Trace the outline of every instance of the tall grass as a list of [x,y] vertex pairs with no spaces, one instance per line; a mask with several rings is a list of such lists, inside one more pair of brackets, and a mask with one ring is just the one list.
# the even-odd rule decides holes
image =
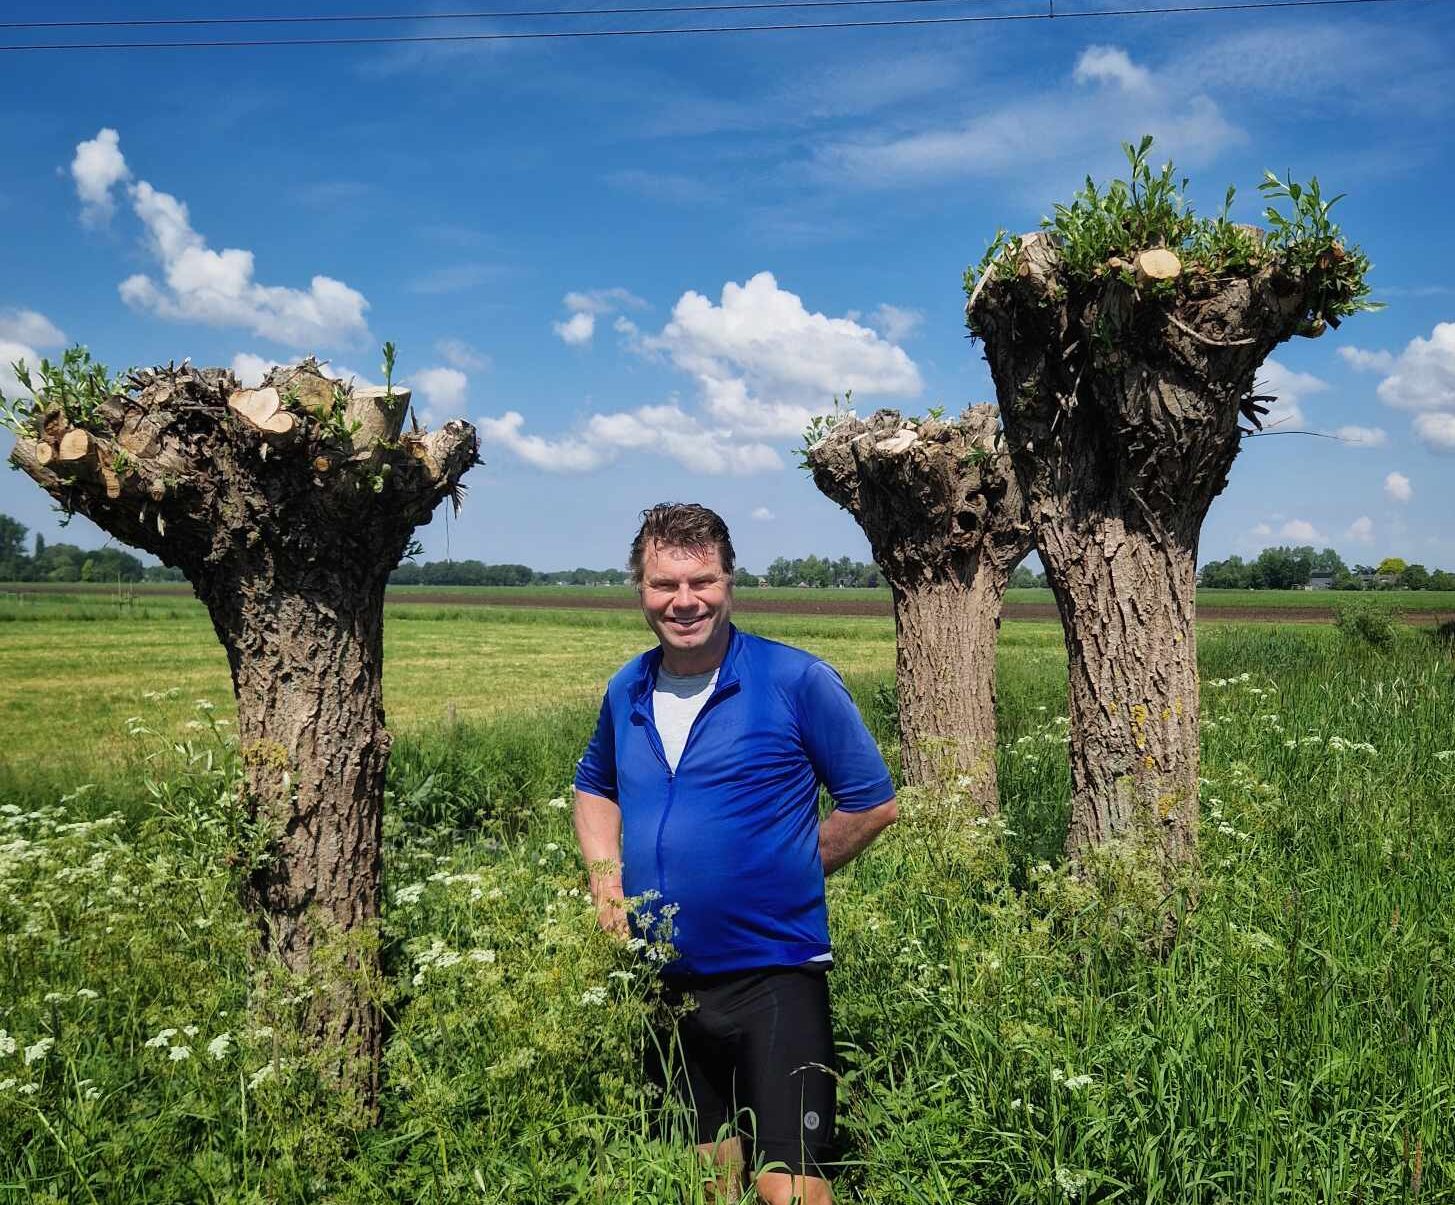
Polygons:
[[[1003,823],[969,824],[953,801],[905,795],[901,823],[829,884],[844,1156],[839,1197],[852,1202],[1387,1202],[1455,1200],[1455,805],[1455,687],[1448,650],[1406,631],[1385,654],[1325,630],[1223,629],[1202,638],[1204,760],[1201,894],[1168,958],[1154,958],[1140,940],[1151,901],[1134,869],[1110,859],[1080,881],[1059,866],[1067,797],[1063,663],[1043,643],[1012,647],[1001,677]],[[226,858],[239,842],[228,726],[181,697],[151,700],[129,768],[92,787],[0,805],[0,1199],[20,1201],[283,1201],[700,1202],[705,1189],[685,1147],[656,1137],[659,1110],[637,1070],[653,1002],[651,949],[625,950],[595,933],[563,795],[594,710],[583,706],[423,730],[398,741],[391,769],[382,1001],[391,1019],[382,1125],[357,1132],[289,1040],[290,1001],[262,988],[249,970],[250,932]],[[882,677],[850,680],[875,731],[893,755],[893,693]]]

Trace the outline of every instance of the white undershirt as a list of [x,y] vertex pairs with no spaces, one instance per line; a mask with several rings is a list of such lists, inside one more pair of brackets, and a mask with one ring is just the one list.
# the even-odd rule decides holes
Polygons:
[[675,773],[694,721],[713,692],[718,675],[718,667],[703,673],[688,675],[676,675],[659,666],[653,693],[653,710],[655,722],[669,768]]

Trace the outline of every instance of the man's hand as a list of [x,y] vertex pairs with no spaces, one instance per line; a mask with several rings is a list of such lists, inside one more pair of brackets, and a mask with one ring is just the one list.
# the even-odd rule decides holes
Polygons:
[[872,843],[882,830],[897,821],[897,807],[895,799],[891,798],[883,803],[861,811],[848,812],[837,808],[819,825],[820,851],[825,875],[830,874],[850,862]]
[[574,824],[579,844],[588,869],[590,890],[600,927],[606,932],[622,938],[629,936],[620,864],[621,818],[619,806],[611,800],[577,790],[575,794]]
[[603,931],[621,939],[627,939],[630,934],[626,913],[625,902],[619,878],[617,878],[614,888],[608,885],[599,890],[593,878],[592,897],[595,904],[598,923]]

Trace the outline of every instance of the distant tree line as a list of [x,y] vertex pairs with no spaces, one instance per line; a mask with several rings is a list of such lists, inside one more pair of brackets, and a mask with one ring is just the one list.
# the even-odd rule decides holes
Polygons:
[[592,569],[582,567],[563,571],[539,572],[523,564],[490,564],[475,560],[448,561],[401,564],[390,577],[390,585],[448,586],[619,585],[630,581],[629,575],[624,569]]
[[811,555],[803,558],[776,558],[762,576],[770,586],[794,587],[801,585],[811,587],[878,587],[883,581],[877,565],[855,561],[846,556],[834,559]]
[[146,566],[134,555],[116,548],[84,549],[69,543],[48,544],[39,532],[35,536],[31,551],[27,552],[28,528],[11,517],[0,513],[0,581],[17,582],[105,582],[183,581],[180,571],[162,566]]
[[1455,590],[1455,574],[1442,570],[1429,570],[1421,564],[1411,564],[1398,557],[1389,557],[1374,565],[1348,566],[1334,549],[1328,548],[1316,552],[1312,546],[1279,546],[1265,549],[1249,562],[1235,555],[1223,560],[1206,562],[1199,573],[1199,583],[1203,588],[1224,589],[1299,589],[1307,587],[1316,575],[1330,578],[1330,588],[1338,590]]

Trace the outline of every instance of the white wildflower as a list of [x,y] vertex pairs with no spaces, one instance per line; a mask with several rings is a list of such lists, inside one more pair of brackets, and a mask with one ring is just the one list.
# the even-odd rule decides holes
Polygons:
[[101,1089],[95,1086],[90,1086],[85,1088],[83,1095],[83,1099],[88,1102],[98,1100],[102,1094]]
[[624,970],[616,970],[609,973],[608,978],[618,979],[624,982],[629,982],[635,978],[634,973]]
[[14,1054],[18,1047],[17,1039],[8,1034],[4,1029],[0,1029],[0,1055],[7,1055]]
[[1088,1074],[1081,1074],[1065,1079],[1063,1086],[1069,1091],[1078,1091],[1091,1085],[1093,1078]]
[[99,997],[99,993],[93,989],[84,987],[77,990],[75,994],[77,998],[92,1000]]
[[68,998],[67,994],[57,991],[51,991],[44,994],[43,1001],[47,1003],[56,1003]]
[[212,1039],[207,1046],[207,1052],[214,1061],[220,1061],[225,1058],[230,1048],[232,1041],[230,1033],[223,1032]]
[[407,906],[416,903],[422,895],[425,889],[425,883],[415,883],[404,886],[395,892],[395,905]]
[[198,1027],[195,1025],[188,1025],[183,1028],[182,1032],[189,1037],[194,1037],[198,1032]]
[[170,1061],[184,1061],[191,1058],[191,1048],[185,1045],[178,1045],[170,1048],[169,1053],[169,1057]]
[[604,1005],[607,1001],[607,992],[604,986],[594,986],[587,989],[581,996],[580,1003],[585,1006],[596,1007]]
[[146,1048],[164,1048],[169,1046],[172,1038],[179,1032],[174,1028],[165,1028],[144,1043]]
[[39,1089],[39,1084],[32,1082],[20,1086],[17,1091],[24,1095],[33,1095],[37,1093]]
[[477,948],[471,950],[468,955],[471,960],[478,963],[489,964],[493,964],[496,960],[496,951],[492,949]]
[[1084,1171],[1073,1172],[1063,1167],[1057,1167],[1055,1171],[1055,1179],[1058,1186],[1069,1199],[1076,1199],[1086,1187],[1087,1175]]
[[1434,754],[1435,759],[1442,762],[1448,762],[1455,758],[1455,749],[1436,751]]
[[0,1092],[8,1091],[16,1086],[18,1081],[14,1077],[9,1077],[0,1081]]
[[557,797],[550,800],[547,806],[557,809],[563,810],[569,807],[567,801],[562,797]]
[[274,1076],[274,1064],[270,1062],[265,1064],[252,1074],[247,1083],[248,1090],[254,1090]]
[[54,1039],[48,1036],[40,1037],[34,1044],[25,1047],[23,1056],[24,1062],[27,1066],[45,1057],[54,1045]]
[[194,708],[204,712],[210,712],[215,710],[215,704],[209,700],[205,699],[198,699],[194,701]]

